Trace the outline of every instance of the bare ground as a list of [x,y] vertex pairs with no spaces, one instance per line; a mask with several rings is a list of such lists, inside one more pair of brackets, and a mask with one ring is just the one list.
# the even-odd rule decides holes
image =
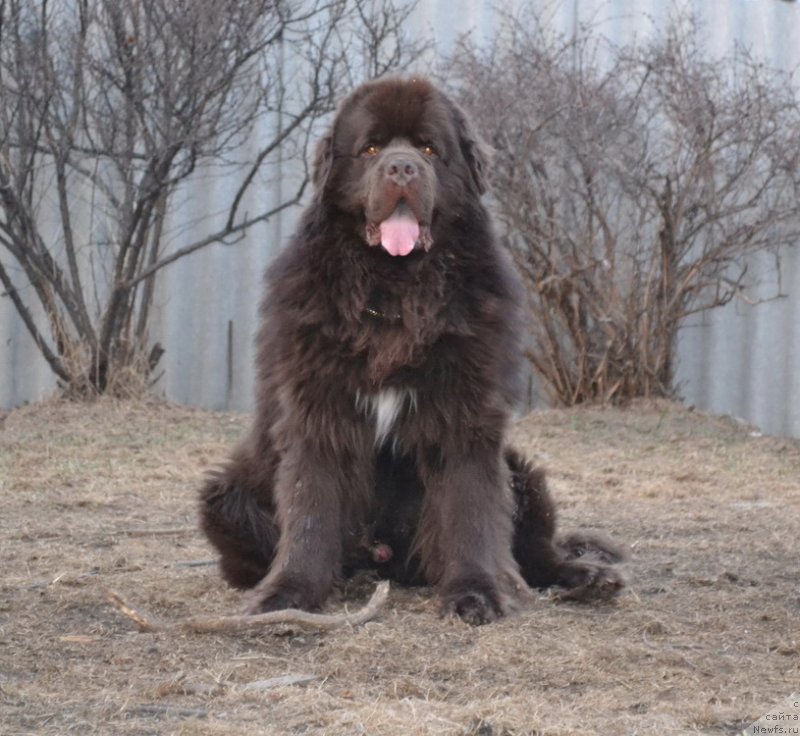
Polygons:
[[[580,525],[604,529],[631,547],[633,586],[615,605],[560,604],[543,595],[520,614],[480,629],[438,618],[430,590],[394,590],[378,618],[362,626],[321,633],[284,625],[254,633],[215,635],[140,632],[104,599],[110,587],[167,621],[196,613],[238,613],[244,598],[224,587],[212,563],[213,553],[196,529],[195,493],[203,474],[244,430],[248,419],[154,404],[101,402],[90,405],[47,403],[12,412],[0,420],[0,734],[183,734],[187,735],[322,734],[509,736],[583,734],[734,734],[800,685],[800,582],[797,539],[800,526],[800,442],[757,437],[746,427],[666,403],[640,404],[629,410],[594,409],[538,412],[520,421],[514,441],[547,467],[566,530]],[[331,602],[330,610],[357,607],[369,594],[373,582],[362,579]]]

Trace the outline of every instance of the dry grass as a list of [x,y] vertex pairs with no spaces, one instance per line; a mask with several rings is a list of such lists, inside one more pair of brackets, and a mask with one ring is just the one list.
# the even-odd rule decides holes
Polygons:
[[[195,492],[204,469],[219,461],[247,419],[153,404],[98,402],[91,405],[48,403],[12,412],[0,424],[0,556],[3,574],[0,601],[0,734],[180,734],[187,735],[319,734],[520,736],[524,734],[732,734],[796,689],[800,676],[800,597],[796,540],[800,523],[800,442],[753,437],[746,428],[665,403],[640,405],[626,411],[597,409],[541,412],[527,417],[515,428],[516,442],[548,466],[566,529],[581,524],[603,528],[632,545],[634,585],[614,606],[558,605],[544,596],[516,617],[478,629],[438,617],[429,592],[393,589],[387,609],[376,620],[358,628],[313,634],[285,627],[237,635],[143,634],[104,601],[105,590],[113,587],[162,618],[238,611],[243,599],[223,586],[211,564],[212,553],[195,528]],[[350,585],[332,609],[360,604],[373,585],[364,580]]]

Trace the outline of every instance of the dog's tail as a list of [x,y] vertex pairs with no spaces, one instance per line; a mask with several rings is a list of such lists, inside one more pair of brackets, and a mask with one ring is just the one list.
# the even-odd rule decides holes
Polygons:
[[239,588],[250,588],[256,585],[268,571],[279,536],[279,532],[270,503],[262,491],[266,483],[253,468],[258,466],[250,460],[247,453],[238,448],[233,457],[224,467],[208,474],[200,493],[200,511],[201,527],[207,537],[220,553],[220,567],[224,578],[233,586]]

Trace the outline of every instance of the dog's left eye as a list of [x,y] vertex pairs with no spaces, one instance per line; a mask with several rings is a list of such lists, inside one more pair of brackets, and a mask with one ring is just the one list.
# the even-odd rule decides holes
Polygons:
[[436,151],[435,147],[431,144],[424,144],[419,147],[421,151],[425,156],[432,157],[436,155]]

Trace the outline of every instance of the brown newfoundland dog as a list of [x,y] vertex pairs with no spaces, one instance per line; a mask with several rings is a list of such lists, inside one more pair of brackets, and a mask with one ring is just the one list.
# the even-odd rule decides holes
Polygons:
[[504,445],[509,418],[519,392],[521,361],[518,281],[493,237],[489,216],[480,199],[484,191],[487,161],[484,149],[461,110],[426,80],[387,79],[363,85],[346,99],[317,152],[314,172],[315,194],[292,241],[269,269],[258,338],[257,410],[251,433],[235,450],[228,464],[209,478],[202,492],[202,528],[220,552],[223,576],[236,587],[256,587],[251,611],[321,607],[339,576],[366,566],[400,582],[436,584],[445,611],[477,624],[498,618],[532,587],[561,586],[570,594],[611,595],[623,585],[620,551],[595,537],[581,536],[555,541],[554,509],[541,473]]

